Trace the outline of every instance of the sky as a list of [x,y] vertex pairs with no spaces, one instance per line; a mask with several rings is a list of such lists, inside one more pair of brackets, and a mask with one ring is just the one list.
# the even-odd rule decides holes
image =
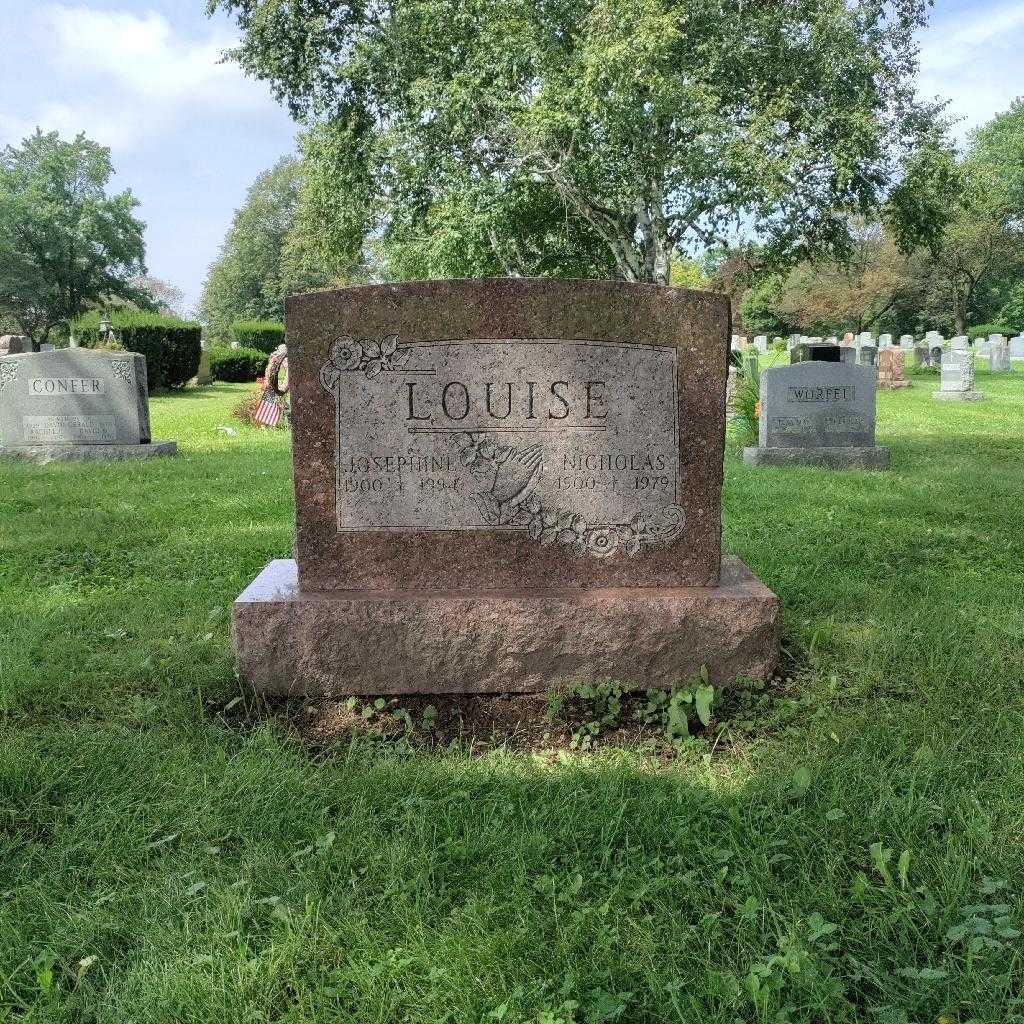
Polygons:
[[[246,78],[235,65],[221,61],[221,54],[237,40],[237,30],[227,17],[206,18],[204,0],[0,0],[0,38],[4,43],[0,72],[0,146],[18,142],[37,126],[71,137],[80,130],[111,149],[118,189],[130,187],[140,201],[139,215],[146,223],[148,271],[185,292],[185,312],[195,308],[209,264],[215,258],[233,215],[255,176],[295,149],[296,127],[263,84]],[[949,114],[960,119],[954,130],[959,139],[1024,94],[1024,2],[1020,0],[936,0],[929,27],[921,34],[920,94],[950,99]]]

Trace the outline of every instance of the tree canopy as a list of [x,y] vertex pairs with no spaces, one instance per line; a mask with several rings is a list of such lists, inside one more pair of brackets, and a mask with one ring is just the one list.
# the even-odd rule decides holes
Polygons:
[[243,206],[236,212],[218,257],[209,269],[199,307],[200,316],[215,338],[227,339],[231,323],[237,320],[282,320],[284,299],[289,293],[325,286],[329,278],[297,249],[294,238],[303,170],[301,163],[295,157],[284,157],[272,168],[258,176],[248,192]]
[[368,240],[399,276],[475,272],[617,275],[628,280],[669,282],[673,258],[727,242],[740,230],[757,235],[766,260],[784,264],[824,253],[841,257],[851,249],[850,216],[881,217],[907,157],[935,134],[936,108],[914,98],[915,30],[923,23],[926,0],[803,0],[796,3],[709,4],[699,0],[481,0],[471,3],[413,0],[388,5],[309,0],[208,0],[236,17],[244,36],[234,55],[247,72],[266,80],[311,129],[305,150],[331,257],[341,264],[358,264]]
[[45,342],[53,330],[69,323],[91,305],[114,297],[133,298],[132,279],[145,273],[144,224],[132,215],[138,203],[129,190],[110,196],[106,189],[113,172],[109,150],[79,134],[72,142],[62,141],[57,133],[36,132],[19,146],[7,146],[0,155],[0,311],[37,345]]

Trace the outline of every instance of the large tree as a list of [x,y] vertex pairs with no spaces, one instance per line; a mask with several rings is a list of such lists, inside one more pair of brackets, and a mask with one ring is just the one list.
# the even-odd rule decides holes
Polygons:
[[[247,71],[268,81],[294,114],[330,137],[337,243],[353,263],[367,238],[394,255],[410,237],[428,257],[438,231],[451,226],[510,272],[533,272],[544,263],[536,251],[557,243],[572,253],[588,252],[595,237],[607,254],[598,262],[624,279],[668,282],[673,255],[696,252],[746,231],[760,238],[767,258],[792,261],[823,252],[841,255],[848,250],[850,215],[874,216],[884,207],[903,161],[934,129],[935,109],[914,99],[915,31],[923,22],[927,0],[799,0],[783,3],[709,3],[704,0],[421,0],[342,3],[331,0],[209,0],[209,7],[234,13],[244,34],[235,56]],[[450,262],[451,246],[441,246],[440,263]]]
[[113,172],[109,151],[80,134],[71,142],[62,141],[57,133],[35,133],[19,146],[7,146],[0,155],[0,311],[38,346],[90,306],[118,297],[133,297],[132,278],[145,273],[143,224],[132,215],[138,204],[130,190],[108,196],[107,187]]
[[971,159],[992,169],[1002,189],[1013,220],[1020,226],[1024,227],[1024,98],[1018,98],[1007,111],[1001,113],[972,133]]
[[259,175],[249,190],[243,206],[236,212],[218,257],[209,269],[199,307],[200,316],[215,338],[227,338],[231,322],[240,319],[283,319],[284,298],[290,293],[323,286],[330,282],[322,269],[294,248],[293,238],[303,177],[301,163],[293,157],[285,157],[269,170]]
[[854,246],[848,258],[840,263],[828,261],[802,264],[792,270],[780,287],[775,309],[783,320],[804,331],[836,333],[879,329],[894,324],[896,311],[920,292],[920,283],[911,272],[908,257],[900,252],[890,235],[879,225],[860,225],[856,227]]

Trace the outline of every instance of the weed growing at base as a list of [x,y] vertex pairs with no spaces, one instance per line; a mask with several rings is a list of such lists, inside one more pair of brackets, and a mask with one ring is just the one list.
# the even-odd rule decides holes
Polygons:
[[1,466],[0,600],[5,632],[0,654],[0,1019],[64,1022],[404,1020],[419,1022],[778,1021],[1001,1022],[1020,1018],[1024,794],[1024,609],[1020,584],[1024,555],[1024,376],[1008,376],[977,374],[988,401],[958,408],[931,401],[929,380],[879,398],[879,440],[893,449],[893,470],[875,474],[744,468],[733,447],[726,462],[725,543],[782,597],[787,654],[800,668],[793,689],[721,695],[734,734],[724,744],[696,735],[667,766],[638,750],[605,746],[544,757],[497,748],[483,756],[360,739],[311,751],[273,719],[246,713],[244,730],[224,723],[251,705],[232,677],[229,602],[268,559],[290,554],[293,524],[287,433],[242,427],[229,415],[246,384],[153,399],[154,434],[179,438],[182,456],[140,465]]

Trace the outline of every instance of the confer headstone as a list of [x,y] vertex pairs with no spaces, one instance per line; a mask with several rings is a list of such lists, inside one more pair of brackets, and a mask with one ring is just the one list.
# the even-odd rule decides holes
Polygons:
[[240,675],[259,690],[290,693],[357,693],[546,691],[552,685],[612,678],[632,688],[676,686],[706,665],[711,678],[723,683],[741,675],[764,677],[777,662],[778,601],[740,562],[721,556],[720,537],[729,318],[728,300],[710,293],[623,283],[508,279],[362,286],[289,298],[286,305],[296,510],[295,561],[273,561],[234,603],[233,626]]
[[886,469],[889,464],[889,450],[875,445],[875,374],[871,368],[843,363],[807,361],[785,367],[767,369],[761,375],[759,433],[758,446],[744,449],[744,459],[748,464],[777,466],[808,465],[838,468]]
[[0,454],[19,456],[39,461],[137,458],[175,453],[177,443],[151,441],[145,357],[131,352],[103,352],[80,348],[58,350],[0,357]]
[[975,369],[973,353],[954,352],[949,354],[942,364],[941,371],[940,390],[933,393],[933,397],[940,400],[975,401],[983,399],[985,395],[975,389]]

